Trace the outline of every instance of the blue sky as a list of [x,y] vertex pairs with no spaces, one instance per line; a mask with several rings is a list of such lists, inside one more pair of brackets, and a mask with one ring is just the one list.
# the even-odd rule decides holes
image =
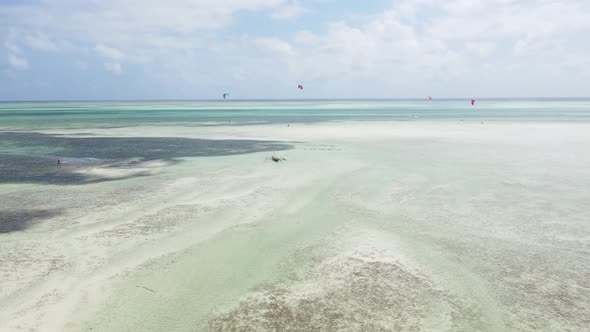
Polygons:
[[[588,97],[590,77],[590,1],[510,0],[398,0],[170,0],[0,0],[0,100],[213,99],[228,91],[233,98],[394,98],[434,96],[445,97]],[[304,91],[296,90],[299,83],[304,85]]]

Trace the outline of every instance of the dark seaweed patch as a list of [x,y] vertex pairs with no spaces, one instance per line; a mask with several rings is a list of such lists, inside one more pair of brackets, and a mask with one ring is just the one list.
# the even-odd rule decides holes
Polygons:
[[57,210],[17,210],[15,211],[0,211],[0,234],[5,233],[9,233],[24,230],[45,219],[48,219],[61,213]]
[[[68,184],[87,183],[93,181],[104,181],[71,171],[91,166],[110,165],[123,165],[127,167],[137,163],[153,160],[163,160],[174,162],[186,157],[201,157],[233,155],[290,149],[292,145],[271,141],[245,140],[219,140],[165,137],[74,137],[33,133],[11,132],[0,132],[0,141],[5,142],[16,148],[51,149],[51,155],[39,154],[28,154],[11,151],[0,153],[0,183],[37,183]],[[58,159],[62,161],[61,165],[56,164]]]

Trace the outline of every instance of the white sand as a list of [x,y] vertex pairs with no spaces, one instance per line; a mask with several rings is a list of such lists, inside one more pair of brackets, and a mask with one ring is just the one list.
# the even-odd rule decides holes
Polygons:
[[95,168],[84,171],[98,178],[117,179],[137,174],[143,177],[83,185],[62,186],[0,185],[0,194],[26,206],[58,212],[21,231],[0,234],[0,330],[78,331],[83,330],[125,331],[200,330],[490,330],[581,330],[590,326],[590,230],[588,205],[590,194],[590,124],[446,122],[374,122],[208,127],[153,127],[98,129],[86,132],[108,136],[172,136],[217,139],[260,139],[293,142],[296,149],[276,152],[289,160],[279,164],[264,160],[268,153],[186,159],[180,163],[155,162],[139,164],[129,168]]

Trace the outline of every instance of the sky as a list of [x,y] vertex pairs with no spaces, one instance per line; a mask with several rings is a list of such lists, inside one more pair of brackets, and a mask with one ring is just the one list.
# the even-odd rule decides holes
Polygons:
[[0,100],[114,100],[217,99],[226,91],[234,99],[361,98],[484,97],[590,97],[590,0],[397,0],[53,0],[0,0]]

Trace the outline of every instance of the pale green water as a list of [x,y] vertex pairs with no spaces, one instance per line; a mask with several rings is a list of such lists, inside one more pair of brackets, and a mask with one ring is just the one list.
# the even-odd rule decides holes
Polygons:
[[131,126],[149,124],[171,125],[179,123],[200,125],[231,121],[235,124],[254,122],[306,122],[340,120],[400,120],[443,119],[510,120],[561,121],[590,121],[590,100],[478,100],[474,107],[467,100],[400,101],[282,101],[174,102],[98,102],[0,103],[0,128],[35,128],[42,129],[72,127],[83,129],[88,126]]
[[[590,216],[587,207],[590,202],[589,101],[480,101],[474,109],[464,101],[329,102],[241,102],[0,104],[0,328],[8,330],[191,331],[345,331],[430,330],[453,331],[580,331],[590,325]],[[274,152],[288,160],[277,164],[264,159]]]

